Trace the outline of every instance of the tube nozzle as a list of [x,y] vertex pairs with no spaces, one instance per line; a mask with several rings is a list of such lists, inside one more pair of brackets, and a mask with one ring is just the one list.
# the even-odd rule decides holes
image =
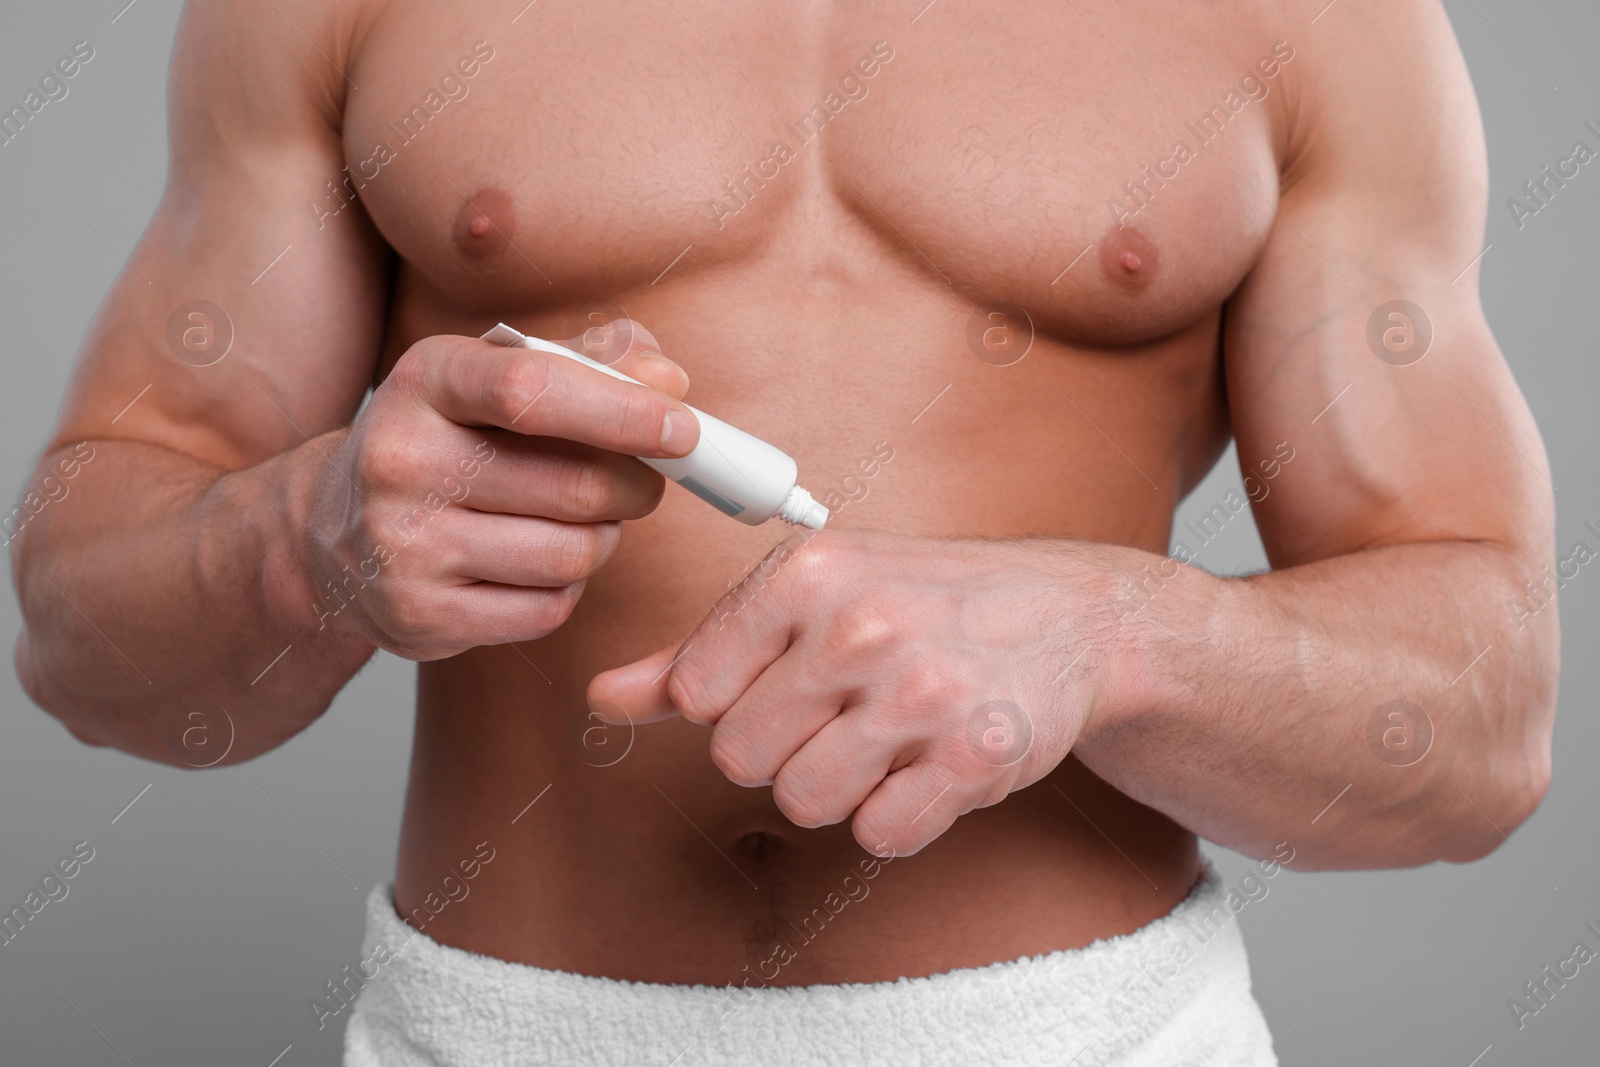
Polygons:
[[816,530],[822,529],[830,515],[828,509],[812,497],[807,490],[800,486],[795,485],[778,511],[777,516],[790,524]]

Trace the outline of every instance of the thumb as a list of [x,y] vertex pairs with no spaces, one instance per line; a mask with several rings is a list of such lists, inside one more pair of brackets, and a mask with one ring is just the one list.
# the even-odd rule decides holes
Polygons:
[[597,674],[588,685],[586,696],[589,707],[602,721],[638,724],[659,721],[680,714],[667,695],[667,684],[671,670],[685,639],[681,639],[643,659]]
[[676,399],[682,400],[690,386],[687,372],[678,364],[665,356],[658,341],[648,329],[631,319],[617,318],[602,325],[592,326],[576,337],[563,341],[564,346],[581,353]]

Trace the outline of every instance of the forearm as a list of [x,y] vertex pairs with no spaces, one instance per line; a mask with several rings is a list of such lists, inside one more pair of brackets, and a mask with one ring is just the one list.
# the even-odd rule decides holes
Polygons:
[[[161,447],[113,440],[93,441],[95,455],[72,482],[70,493],[29,519],[12,541],[13,574],[25,620],[16,650],[17,671],[29,694],[83,740],[176,765],[201,765],[227,749],[224,762],[238,762],[271,749],[311,723],[373,652],[371,643],[324,626],[298,558],[311,480],[339,476],[322,459],[342,430],[251,468],[228,472]],[[189,752],[184,733],[197,725],[207,733],[187,735],[211,747]]]
[[1111,641],[1124,651],[1118,692],[1073,750],[1087,766],[1122,790],[1217,843],[1261,856],[1288,839],[1307,867],[1379,867],[1476,858],[1494,847],[1535,808],[1547,784],[1558,653],[1556,611],[1513,611],[1540,562],[1485,543],[1441,542],[1372,549],[1247,578],[1227,579],[1131,550],[1122,560],[1140,591],[1123,609]]

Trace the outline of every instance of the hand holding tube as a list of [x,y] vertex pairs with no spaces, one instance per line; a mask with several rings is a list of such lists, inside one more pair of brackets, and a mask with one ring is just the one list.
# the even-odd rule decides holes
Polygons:
[[[772,445],[687,404],[700,425],[700,439],[694,450],[682,458],[639,457],[642,461],[728,515],[750,525],[758,525],[776,516],[791,524],[821,530],[829,516],[828,509],[813,499],[807,490],[797,485],[797,465],[793,458]],[[503,323],[483,334],[481,339],[508,346],[521,346],[568,357],[610,375],[630,382],[635,380],[608,366],[555,343],[524,335]]]

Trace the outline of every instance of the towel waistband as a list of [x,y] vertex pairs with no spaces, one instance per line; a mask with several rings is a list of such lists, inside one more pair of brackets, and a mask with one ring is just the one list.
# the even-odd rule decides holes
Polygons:
[[359,987],[345,1034],[345,1067],[461,1067],[611,1064],[698,1067],[721,1065],[949,1064],[1068,1065],[1075,1067],[1175,1067],[1224,1064],[1257,1067],[1276,1065],[1266,1024],[1252,996],[1243,940],[1220,878],[1208,864],[1195,888],[1172,912],[1132,932],[1078,948],[890,982],[781,986],[656,984],[589,976],[513,963],[442,944],[399,920],[388,881],[369,893],[361,973],[346,968]]

